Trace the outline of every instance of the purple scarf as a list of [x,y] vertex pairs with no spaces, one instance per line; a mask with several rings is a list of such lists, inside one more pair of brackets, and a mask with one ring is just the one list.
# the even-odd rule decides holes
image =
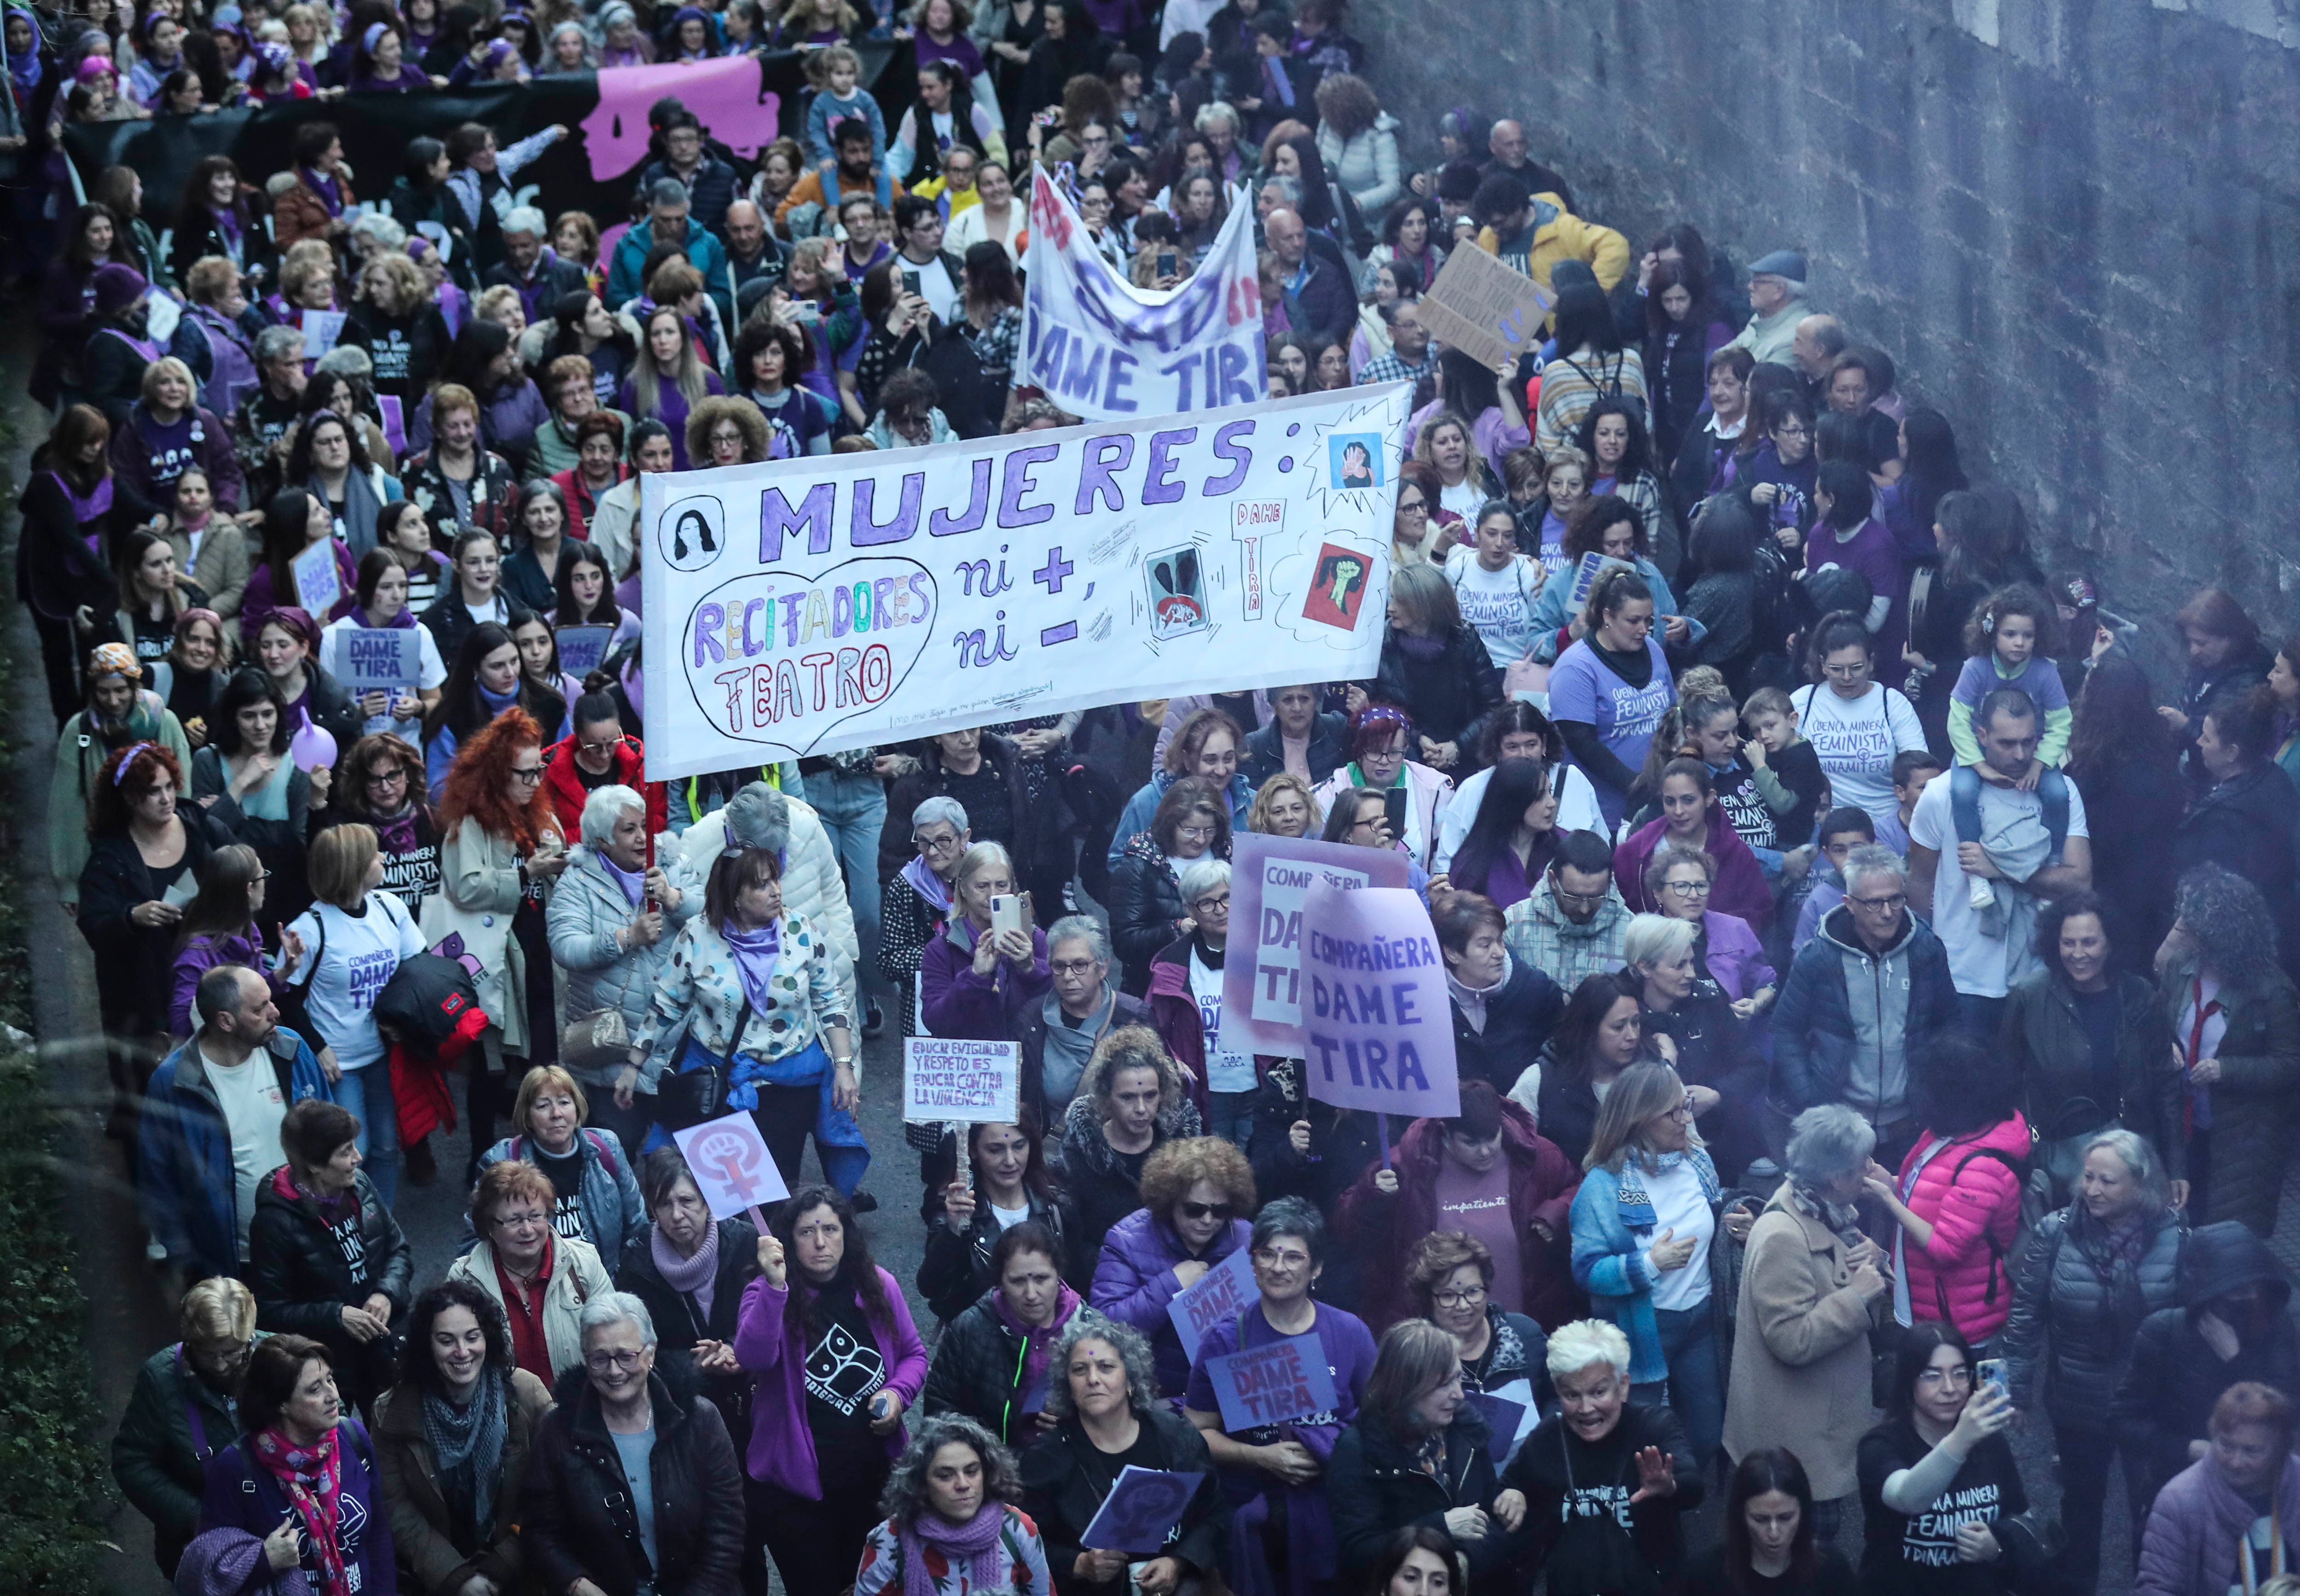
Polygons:
[[[605,874],[621,887],[629,904],[635,908],[643,901],[645,889],[645,872],[629,872],[625,870],[606,855],[604,852],[594,847],[594,855]],[[772,936],[771,928],[768,935]]]
[[706,1321],[712,1311],[715,1290],[715,1275],[718,1259],[719,1234],[715,1221],[707,1226],[703,1243],[692,1257],[682,1259],[663,1234],[659,1224],[649,1228],[650,1256],[662,1279],[675,1291],[693,1297]]
[[419,807],[412,801],[399,815],[391,817],[370,816],[369,822],[375,829],[383,850],[388,855],[398,857],[412,853],[417,846],[415,822]]
[[1050,1325],[1043,1327],[1026,1326],[1015,1317],[1002,1291],[992,1293],[994,1313],[1004,1326],[1026,1342],[1021,1391],[1026,1393],[1042,1388],[1048,1379],[1054,1344],[1081,1303],[1077,1293],[1066,1284],[1059,1284],[1057,1310]]
[[60,472],[51,471],[49,475],[71,502],[78,524],[86,525],[105,515],[112,506],[113,483],[108,470],[90,493],[83,495],[75,488],[69,478]]
[[1423,663],[1433,661],[1442,655],[1446,646],[1447,638],[1399,631],[1391,633],[1391,638],[1406,658]]
[[344,209],[344,203],[338,182],[310,169],[299,169],[299,172],[304,182],[321,200],[330,217],[340,217]]
[[948,885],[928,867],[922,856],[914,856],[900,871],[900,877],[939,915],[947,915],[952,901]]
[[740,932],[731,919],[721,923],[720,932],[730,950],[745,991],[754,1010],[762,1016],[774,1006],[770,982],[779,962],[779,939],[778,925],[772,923],[754,932]]
[[904,1596],[936,1596],[937,1579],[927,1568],[925,1553],[929,1546],[942,1553],[947,1565],[954,1566],[963,1559],[968,1564],[968,1584],[973,1591],[989,1591],[1010,1584],[999,1550],[1006,1508],[1003,1502],[988,1500],[968,1523],[954,1526],[929,1510],[920,1513],[914,1522],[904,1524],[898,1535],[904,1567]]

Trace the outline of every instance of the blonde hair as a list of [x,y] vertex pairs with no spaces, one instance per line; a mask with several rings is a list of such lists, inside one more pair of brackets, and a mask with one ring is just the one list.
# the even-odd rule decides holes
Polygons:
[[[420,267],[404,254],[386,251],[370,260],[360,273],[359,295],[387,314],[397,316],[422,304],[429,297],[429,288]],[[387,288],[392,297],[388,305],[376,295],[379,285]]]
[[256,1328],[257,1305],[251,1289],[240,1280],[228,1276],[213,1276],[196,1281],[185,1293],[179,1307],[179,1330],[185,1340],[252,1340]]
[[184,292],[194,304],[216,305],[228,286],[239,276],[238,267],[225,256],[207,255],[197,259],[184,274]]
[[140,383],[140,397],[146,405],[156,403],[157,386],[164,378],[172,376],[183,383],[189,391],[186,404],[187,410],[196,410],[199,403],[198,386],[186,362],[178,357],[167,354],[147,365]]
[[579,1126],[588,1122],[588,1094],[567,1069],[556,1064],[539,1065],[529,1069],[518,1085],[511,1118],[515,1135],[533,1135],[530,1119],[536,1100],[546,1091],[559,1091],[571,1097],[577,1110]]
[[518,307],[524,321],[524,310],[518,290],[508,285],[498,285],[483,290],[475,303],[475,314],[482,319],[502,322],[502,312],[507,306]]
[[679,329],[679,370],[671,384],[691,407],[706,396],[707,387],[704,367],[684,319],[674,306],[660,303],[647,316],[643,326],[639,352],[631,365],[630,378],[641,420],[652,417],[661,411],[662,378],[648,340],[654,325],[660,317],[671,316]]
[[325,828],[308,844],[307,880],[316,899],[346,911],[367,894],[366,876],[379,852],[378,833],[367,824],[347,823]]
[[[292,305],[299,300],[304,290],[315,277],[324,277],[331,280],[335,271],[334,257],[324,242],[308,239],[291,246],[280,267],[278,279],[282,297]],[[306,244],[315,244],[317,254],[299,254]]]
[[1271,799],[1279,792],[1289,791],[1299,793],[1307,805],[1310,819],[1304,836],[1315,837],[1322,828],[1324,818],[1322,809],[1311,785],[1292,773],[1281,771],[1268,777],[1257,791],[1247,817],[1247,830],[1258,833],[1269,833]]
[[[1583,1166],[1585,1171],[1603,1168],[1619,1176],[1632,1149],[1642,1155],[1650,1151],[1641,1141],[1642,1127],[1654,1117],[1682,1106],[1687,1090],[1673,1068],[1659,1061],[1641,1061],[1631,1065],[1616,1078],[1601,1106]],[[1704,1144],[1689,1122],[1687,1128],[1689,1147],[1699,1148]]]
[[478,418],[481,413],[478,400],[469,388],[460,384],[443,382],[434,387],[431,395],[435,434],[444,418],[451,411],[462,410]]

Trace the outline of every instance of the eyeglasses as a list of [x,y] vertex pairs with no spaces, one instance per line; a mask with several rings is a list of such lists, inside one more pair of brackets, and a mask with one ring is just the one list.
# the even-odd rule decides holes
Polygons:
[[645,1350],[632,1351],[594,1351],[584,1354],[583,1362],[588,1369],[596,1373],[604,1373],[612,1368],[627,1372],[638,1369],[642,1365],[646,1355]]
[[620,736],[609,740],[593,742],[589,741],[579,743],[579,752],[589,754],[602,754],[609,752],[621,746],[624,739]]
[[387,769],[369,771],[365,777],[365,785],[371,787],[388,786],[405,783],[407,777],[406,770],[402,767],[395,765]]
[[1871,669],[1871,661],[1863,660],[1855,663],[1838,665],[1823,665],[1824,674],[1833,680],[1854,680],[1869,674]]
[[1712,884],[1705,878],[1698,881],[1672,881],[1665,884],[1666,890],[1680,897],[1688,898],[1704,897],[1709,895],[1712,889]]
[[1233,1217],[1235,1210],[1229,1203],[1204,1204],[1185,1200],[1177,1203],[1177,1209],[1182,1218],[1195,1222],[1210,1217],[1227,1223]]
[[1560,902],[1585,905],[1596,905],[1603,902],[1608,894],[1605,891],[1592,893],[1576,893],[1566,890],[1553,876],[1552,882],[1552,890],[1554,896]]
[[1806,437],[1810,436],[1810,430],[1801,423],[1789,422],[1774,428],[1775,436],[1786,437]]
[[1350,829],[1353,833],[1362,829],[1380,827],[1386,822],[1386,815],[1366,819],[1362,819],[1354,822]]
[[533,767],[514,767],[509,773],[514,780],[529,783],[538,783],[543,777],[543,768],[539,764]]
[[1485,1301],[1489,1293],[1484,1285],[1452,1290],[1439,1290],[1432,1293],[1432,1301],[1440,1306],[1453,1308],[1471,1306]]
[[1689,1122],[1695,1118],[1694,1104],[1692,1095],[1688,1092],[1679,1104],[1654,1118],[1667,1118],[1682,1122]]
[[1305,1250],[1296,1248],[1283,1249],[1263,1248],[1256,1251],[1254,1256],[1255,1261],[1271,1268],[1291,1270],[1308,1267],[1312,1261],[1311,1256]]
[[512,1213],[498,1213],[495,1221],[497,1226],[509,1230],[545,1226],[549,1223],[548,1216],[534,1210],[524,1210]]
[[1426,513],[1427,507],[1426,501],[1419,498],[1410,500],[1401,499],[1396,505],[1396,513],[1405,515]]
[[1194,911],[1209,912],[1227,909],[1231,902],[1231,894],[1225,893],[1219,895],[1211,895],[1194,900],[1190,906]]
[[1049,967],[1051,973],[1056,976],[1079,976],[1090,974],[1096,967],[1097,961],[1090,960],[1051,960]]
[[1211,826],[1185,826],[1175,828],[1177,838],[1203,842],[1212,840],[1216,834],[1217,827]]
[[1881,913],[1896,913],[1908,902],[1905,894],[1896,894],[1879,897],[1861,897],[1848,896],[1846,901],[1858,908]]
[[960,839],[955,836],[938,836],[913,839],[925,852],[939,853],[955,851],[960,847]]

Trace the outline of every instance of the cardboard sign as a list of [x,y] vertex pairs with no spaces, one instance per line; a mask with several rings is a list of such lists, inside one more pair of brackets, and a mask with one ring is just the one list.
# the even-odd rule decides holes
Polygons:
[[1168,1312],[1187,1356],[1194,1362],[1204,1334],[1212,1326],[1231,1319],[1259,1300],[1259,1288],[1254,1277],[1250,1252],[1241,1246],[1169,1302]]
[[1304,1334],[1265,1345],[1221,1355],[1207,1361],[1206,1368],[1216,1394],[1226,1431],[1233,1434],[1334,1410],[1338,1401],[1323,1344],[1316,1334]]
[[601,665],[616,629],[606,625],[572,625],[558,628],[554,633],[559,653],[560,668],[562,673],[579,681]]
[[918,1122],[1013,1123],[1018,1116],[1020,1060],[1018,1043],[916,1036],[904,1039],[903,1119]]
[[183,307],[164,291],[154,288],[147,290],[146,299],[147,309],[146,337],[163,351],[167,349],[182,318]]
[[325,623],[329,612],[344,595],[336,557],[337,542],[331,537],[312,545],[290,562],[299,605],[318,622]]
[[1453,1027],[1444,966],[1426,908],[1417,894],[1404,887],[1344,890],[1321,883],[1308,891],[1301,942],[1307,1091],[1312,1100],[1408,1118],[1455,1115],[1460,1111]]
[[1302,912],[1310,886],[1321,879],[1343,887],[1406,887],[1410,872],[1406,857],[1399,852],[1243,832],[1233,838],[1231,943],[1238,955],[1226,959],[1223,973],[1221,1043],[1225,1049],[1245,1055],[1305,1056],[1300,997]]
[[339,339],[347,319],[347,313],[343,312],[306,310],[302,314],[301,327],[305,341],[304,356],[307,362],[314,362],[332,352]]
[[1543,328],[1554,303],[1554,294],[1472,244],[1466,244],[1451,254],[1421,301],[1422,321],[1436,337],[1492,370],[1504,359],[1539,350],[1544,341]]
[[739,1110],[675,1133],[678,1145],[714,1219],[732,1218],[788,1196],[788,1189],[749,1112]]
[[1171,1537],[1204,1478],[1204,1473],[1151,1470],[1129,1464],[1125,1467],[1079,1538],[1081,1545],[1090,1550],[1108,1550],[1144,1558],[1161,1550]]
[[354,628],[335,634],[337,641],[332,669],[354,696],[375,690],[412,694],[420,687],[422,633],[416,628]]

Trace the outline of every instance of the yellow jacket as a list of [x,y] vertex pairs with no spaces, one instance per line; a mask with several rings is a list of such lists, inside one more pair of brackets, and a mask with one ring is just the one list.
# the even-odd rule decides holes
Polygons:
[[[1533,236],[1529,256],[1521,268],[1546,290],[1551,290],[1551,269],[1559,259],[1578,259],[1588,263],[1600,285],[1609,295],[1627,271],[1631,255],[1627,239],[1615,229],[1586,220],[1566,211],[1559,195],[1543,193],[1531,197]],[[1501,255],[1500,239],[1494,229],[1485,228],[1478,234],[1477,245],[1490,254]],[[1516,267],[1521,263],[1511,258],[1508,262]]]

